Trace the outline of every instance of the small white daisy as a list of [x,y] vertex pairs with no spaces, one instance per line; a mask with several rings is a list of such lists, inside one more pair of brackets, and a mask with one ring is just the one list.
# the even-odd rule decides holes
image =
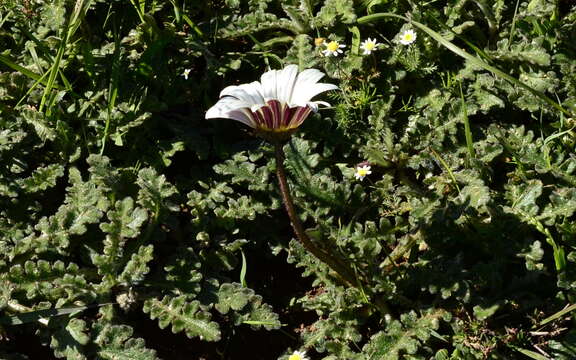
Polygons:
[[367,38],[367,39],[363,41],[360,47],[363,51],[363,55],[368,55],[372,53],[370,52],[377,50],[380,45],[375,39]]
[[308,356],[307,358],[306,356],[306,352],[304,351],[295,351],[289,356],[288,360],[309,360]]
[[413,43],[416,39],[416,33],[412,30],[405,30],[400,36],[399,42],[404,45],[409,45]]
[[188,80],[189,75],[191,71],[191,69],[185,69],[182,75],[185,79],[186,80]]
[[329,56],[337,56],[343,52],[341,49],[346,47],[346,45],[340,44],[336,41],[332,41],[328,42],[323,42],[326,47],[326,49],[322,51],[323,55],[328,57]]
[[358,166],[354,175],[356,179],[362,181],[366,176],[371,174],[371,166],[369,165],[365,165],[363,166]]

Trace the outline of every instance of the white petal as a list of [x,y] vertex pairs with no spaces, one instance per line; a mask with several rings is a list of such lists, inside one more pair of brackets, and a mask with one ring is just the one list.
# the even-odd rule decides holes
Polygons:
[[[337,85],[322,83],[317,83],[325,74],[316,69],[307,69],[300,73],[296,81],[290,106],[305,106],[310,100],[312,98],[318,94],[325,91],[338,89]],[[315,105],[310,106],[316,111],[318,107]]]
[[264,100],[267,101],[273,99],[278,99],[277,90],[277,85],[278,81],[277,79],[279,71],[275,70],[271,70],[264,73],[261,77],[262,95],[264,96]]
[[262,94],[262,85],[256,81],[248,84],[244,84],[237,86],[229,86],[222,90],[219,97],[231,96],[244,101],[250,105],[247,107],[254,108],[254,107],[258,108],[265,105],[264,98]]
[[290,106],[296,105],[297,106],[306,106],[310,101],[313,97],[323,92],[331,90],[336,90],[339,88],[336,85],[327,83],[316,83],[314,84],[306,84],[306,86],[300,87],[294,92]]
[[249,111],[247,106],[249,105],[245,101],[230,97],[222,98],[206,112],[205,117],[206,119],[219,118],[226,118],[236,120],[254,128],[255,124]]
[[234,110],[227,113],[227,118],[238,121],[252,128],[256,128],[257,126],[256,122],[255,122],[251,113],[247,108],[243,108],[243,109]]
[[316,69],[306,69],[299,74],[295,84],[296,90],[294,91],[298,91],[300,87],[309,85],[310,84],[314,84],[318,82],[325,74],[320,71]]
[[291,98],[298,73],[298,65],[288,65],[282,70],[277,74],[277,82],[276,86],[277,92],[277,100],[281,102],[286,104],[290,103]]
[[314,112],[317,112],[318,110],[319,105],[322,105],[328,107],[332,106],[328,103],[324,101],[314,101],[306,103],[307,106],[311,108]]

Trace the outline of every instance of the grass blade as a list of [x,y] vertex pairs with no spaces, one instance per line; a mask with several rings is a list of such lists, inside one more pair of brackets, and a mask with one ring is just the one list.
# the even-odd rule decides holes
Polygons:
[[509,49],[511,43],[515,33],[516,24],[517,18],[517,14],[519,6],[520,0],[517,0],[515,8],[512,22],[512,26],[510,32],[507,45],[507,49]]
[[50,111],[51,103],[55,97],[52,96],[50,101],[50,96],[52,91],[55,87],[56,78],[59,72],[61,61],[68,43],[68,38],[70,22],[68,20],[65,24],[62,34],[63,38],[62,38],[55,58],[53,63],[48,72],[49,75],[40,104],[39,111],[43,112],[45,106],[48,106],[48,114]]
[[83,311],[90,308],[99,307],[110,303],[103,303],[101,304],[96,304],[84,306],[68,307],[64,308],[52,309],[48,309],[33,311],[15,315],[7,316],[0,317],[0,324],[5,325],[22,325],[22,324],[40,321],[46,324],[47,318],[51,317],[65,315]]
[[514,348],[515,350],[532,359],[537,360],[550,360],[550,358],[533,351],[521,348],[515,347]]
[[[44,76],[39,75],[13,62],[11,59],[4,55],[0,54],[0,62],[1,62],[12,69],[19,72],[28,77],[46,86],[47,82]],[[57,84],[53,87],[60,90],[60,88]]]
[[457,181],[451,169],[444,159],[432,148],[430,147],[429,149],[440,163],[442,164],[446,171],[449,175],[454,185],[458,192],[459,195],[461,191]]
[[243,287],[247,287],[246,277],[247,267],[247,261],[244,253],[241,249],[242,263],[242,265],[240,275],[240,283],[241,283]]
[[100,155],[104,154],[105,149],[107,140],[109,133],[110,124],[112,116],[112,111],[116,105],[116,101],[118,94],[119,89],[120,69],[120,50],[121,46],[119,32],[114,25],[114,33],[115,43],[112,66],[111,75],[108,92],[108,101],[106,122],[103,136],[101,142],[102,143],[100,151]]
[[412,24],[414,26],[423,31],[443,46],[457,55],[469,61],[473,64],[486,70],[491,72],[495,75],[508,81],[515,85],[525,89],[551,106],[560,112],[568,116],[572,116],[572,114],[556,102],[537,90],[523,83],[499,69],[486,63],[477,57],[473,56],[444,38],[440,34],[423,24],[400,15],[398,15],[391,13],[376,13],[378,14],[369,15],[362,17],[356,21],[360,24],[365,24],[377,21],[382,19],[391,17],[401,19]]
[[204,37],[204,34],[198,26],[185,14],[183,14],[182,17],[187,24],[195,31],[198,36],[203,37]]
[[573,304],[554,314],[542,320],[539,324],[539,326],[542,326],[561,317],[570,312],[576,310],[576,304]]
[[476,158],[473,142],[467,111],[467,106],[465,101],[461,83],[459,80],[459,87],[462,107],[463,115],[463,120],[465,128],[465,133],[466,143],[471,160],[472,159]]

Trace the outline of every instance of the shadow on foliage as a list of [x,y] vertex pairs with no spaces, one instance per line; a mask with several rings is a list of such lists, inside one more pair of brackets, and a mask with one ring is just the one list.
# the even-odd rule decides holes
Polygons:
[[421,224],[420,231],[425,244],[421,244],[418,253],[413,252],[409,267],[401,275],[398,284],[406,298],[414,300],[421,308],[440,307],[466,317],[462,320],[468,321],[472,315],[479,321],[488,320],[489,328],[519,327],[529,324],[527,318],[517,316],[528,313],[536,307],[552,306],[548,303],[558,290],[556,286],[553,261],[550,254],[542,260],[545,264],[539,263],[538,255],[532,253],[541,251],[535,230],[515,216],[493,207],[487,209],[489,216],[479,214],[477,210],[465,204],[451,204],[436,210],[429,219]]

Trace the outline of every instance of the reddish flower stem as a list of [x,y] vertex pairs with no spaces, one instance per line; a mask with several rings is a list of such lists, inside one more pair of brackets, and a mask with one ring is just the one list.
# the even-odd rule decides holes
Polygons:
[[285,157],[282,144],[276,141],[274,144],[275,149],[276,171],[284,204],[296,236],[305,249],[327,265],[340,276],[342,280],[350,286],[357,286],[356,278],[353,271],[347,266],[327,252],[322,249],[317,247],[310,239],[306,233],[302,224],[296,213],[290,192],[290,189],[286,177],[284,166],[284,161]]

